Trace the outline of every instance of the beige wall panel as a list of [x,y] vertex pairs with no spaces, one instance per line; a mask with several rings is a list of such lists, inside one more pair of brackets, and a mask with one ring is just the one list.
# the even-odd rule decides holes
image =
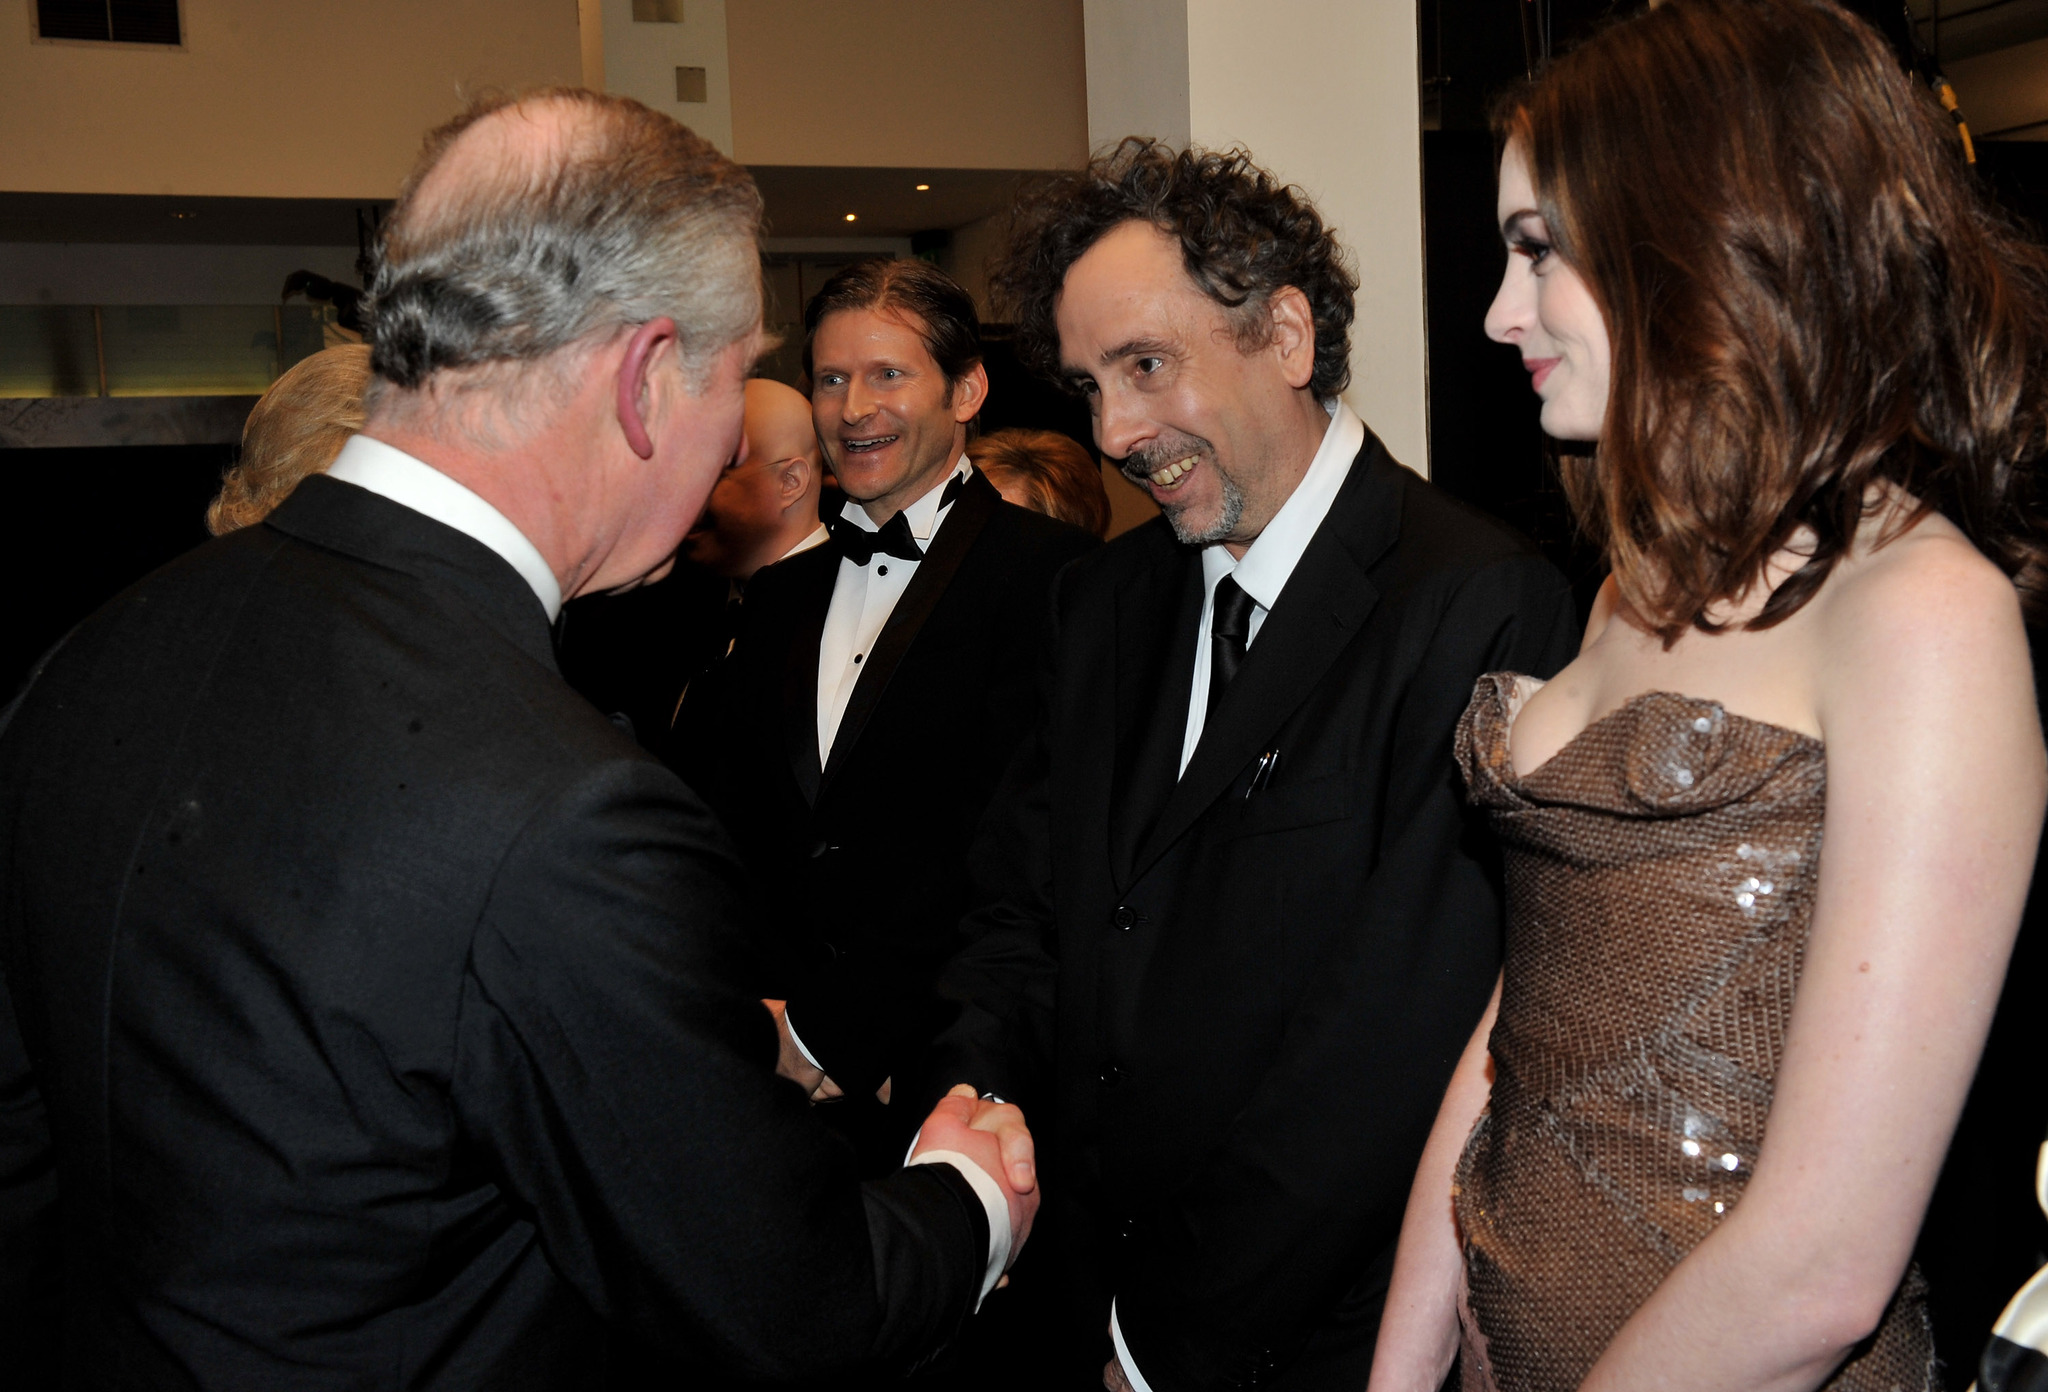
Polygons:
[[424,131],[459,110],[465,93],[486,87],[579,81],[583,65],[575,0],[183,0],[185,45],[176,50],[34,42],[26,0],[0,0],[0,189],[14,191],[286,197],[389,198],[413,162]]
[[1360,280],[1352,338],[1350,401],[1402,463],[1427,474],[1427,410],[1417,36],[1414,6],[1386,0],[1187,0],[1191,137],[1210,148],[1243,143],[1261,164],[1306,190],[1355,258]]
[[2048,38],[2015,47],[1948,62],[1944,65],[1974,136],[2048,141]]
[[1082,0],[732,0],[727,15],[735,157],[746,164],[1025,169],[1073,167],[1085,162],[1088,140]]

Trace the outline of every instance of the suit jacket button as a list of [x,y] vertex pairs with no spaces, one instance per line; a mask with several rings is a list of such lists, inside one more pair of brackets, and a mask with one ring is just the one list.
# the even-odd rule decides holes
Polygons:
[[1115,1087],[1130,1076],[1127,1070],[1113,1062],[1103,1064],[1099,1074],[1099,1082],[1106,1087]]
[[1119,905],[1112,914],[1112,922],[1117,928],[1127,931],[1131,929],[1137,921],[1138,917],[1135,911],[1128,905]]

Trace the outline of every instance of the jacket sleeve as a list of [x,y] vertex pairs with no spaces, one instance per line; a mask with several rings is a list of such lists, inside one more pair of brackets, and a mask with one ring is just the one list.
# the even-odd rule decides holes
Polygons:
[[[1498,562],[1468,577],[1449,598],[1401,705],[1376,866],[1358,903],[1355,930],[1336,936],[1314,974],[1315,986],[1291,1018],[1273,1065],[1206,1164],[1181,1182],[1164,1176],[1155,1201],[1134,1214],[1132,1261],[1115,1290],[1117,1318],[1126,1345],[1153,1392],[1258,1385],[1299,1353],[1313,1324],[1345,1297],[1382,1299],[1387,1272],[1365,1269],[1398,1229],[1413,1171],[1456,1060],[1487,1000],[1498,964],[1503,902],[1489,838],[1479,815],[1467,806],[1453,760],[1453,732],[1480,674],[1504,668],[1548,676],[1571,657],[1579,627],[1570,592],[1552,567],[1532,556]],[[1388,991],[1384,979],[1390,948],[1404,964],[1402,980],[1440,982],[1432,991]]]
[[743,990],[739,870],[713,817],[671,774],[650,762],[620,760],[586,776],[541,807],[508,851],[476,932],[457,1028],[456,1106],[464,1133],[509,1192],[531,1210],[552,1262],[595,1312],[654,1348],[747,1378],[777,1380],[831,1373],[864,1362],[908,1368],[950,1339],[976,1303],[988,1252],[988,1217],[963,1176],[943,1165],[920,1167],[862,1187],[845,1150],[812,1115],[799,1088],[774,1077],[775,1031],[759,1000]]
[[936,1093],[963,1082],[1022,1105],[1029,1117],[1051,1106],[1055,991],[1058,971],[1054,914],[1048,723],[1056,690],[1065,572],[1056,583],[1039,650],[1034,716],[982,820],[969,855],[970,909],[962,920],[958,950],[939,975],[939,996],[949,1021],[933,1045],[930,1082]]
[[54,1147],[46,1108],[32,1069],[7,988],[4,966],[0,966],[0,1363],[25,1386],[56,1385],[61,1275],[57,1226],[57,1194]]

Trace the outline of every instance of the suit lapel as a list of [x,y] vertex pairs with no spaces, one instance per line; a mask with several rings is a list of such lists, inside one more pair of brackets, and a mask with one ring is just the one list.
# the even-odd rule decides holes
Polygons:
[[[822,796],[846,761],[915,638],[936,607],[980,533],[1002,500],[995,488],[976,470],[951,508],[864,663],[844,713],[818,785],[818,797]],[[815,694],[817,641],[809,643]]]
[[1119,591],[1116,604],[1114,720],[1115,736],[1110,831],[1111,870],[1120,890],[1130,883],[1137,853],[1174,786],[1185,730],[1203,592],[1200,550],[1175,544],[1172,560],[1147,570],[1139,581]]
[[1143,873],[1233,785],[1246,767],[1268,748],[1279,729],[1316,687],[1377,605],[1378,591],[1369,578],[1370,566],[1397,540],[1400,523],[1400,487],[1378,441],[1369,433],[1342,489],[1261,627],[1238,674],[1205,721],[1202,738],[1134,862],[1133,877]]
[[781,723],[791,769],[807,801],[815,806],[821,783],[817,714],[818,661],[824,625],[837,579],[840,558],[837,549],[827,544],[781,564],[803,567],[793,631],[786,651]]

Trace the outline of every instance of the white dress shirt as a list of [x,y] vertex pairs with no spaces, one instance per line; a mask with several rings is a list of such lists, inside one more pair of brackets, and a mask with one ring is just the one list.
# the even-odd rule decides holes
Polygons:
[[[471,537],[503,558],[530,585],[552,624],[562,605],[559,582],[537,548],[502,513],[476,493],[422,461],[383,442],[358,434],[348,441],[328,471],[329,475],[384,497]],[[958,1151],[932,1150],[916,1157],[909,1164],[949,1163],[964,1175],[982,1202],[989,1222],[989,1248],[978,1305],[1007,1268],[1014,1243],[1005,1195],[994,1179],[974,1160]],[[912,531],[922,539],[936,531],[936,491],[923,505],[926,525],[922,532]],[[828,537],[822,525],[783,557],[813,548]]]
[[1241,558],[1234,558],[1221,542],[1209,544],[1202,552],[1204,599],[1199,619],[1194,670],[1180,769],[1183,774],[1199,743],[1205,725],[1211,672],[1214,595],[1218,582],[1231,575],[1253,602],[1248,628],[1247,649],[1251,645],[1333,503],[1365,438],[1365,425],[1340,399],[1325,404],[1332,419],[1303,479]]
[[[863,665],[920,564],[877,552],[865,567],[842,556],[820,643],[816,700],[820,766],[829,761],[831,749]],[[964,453],[950,472],[921,497],[903,509],[911,534],[926,552],[952,508],[940,506],[944,488],[953,479],[971,474],[971,466]],[[879,530],[858,503],[849,500],[841,512],[848,522],[870,532]]]
[[537,547],[498,509],[467,487],[415,457],[368,435],[358,434],[348,440],[328,471],[329,475],[386,498],[471,537],[503,558],[529,584],[552,624],[563,606],[559,582]]
[[[1221,542],[1209,544],[1202,552],[1204,600],[1199,619],[1194,670],[1180,769],[1184,774],[1204,731],[1209,693],[1215,588],[1224,575],[1232,576],[1253,602],[1246,643],[1249,648],[1331,507],[1365,438],[1365,425],[1341,399],[1324,404],[1332,418],[1321,443],[1300,483],[1241,558],[1234,558]],[[1110,1327],[1115,1352],[1133,1392],[1152,1392],[1126,1346],[1113,1300]]]

